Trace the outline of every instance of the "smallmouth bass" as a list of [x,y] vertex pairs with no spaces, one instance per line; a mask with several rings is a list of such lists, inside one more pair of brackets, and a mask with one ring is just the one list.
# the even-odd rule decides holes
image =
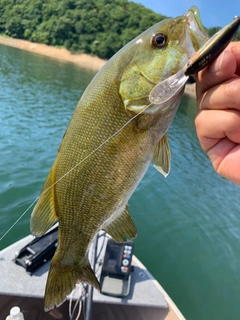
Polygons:
[[155,85],[179,71],[193,54],[197,50],[207,41],[207,35],[202,25],[197,8],[193,7],[185,15],[162,21],[151,27],[124,47],[104,65],[86,89],[79,102],[65,134],[57,156],[44,185],[42,192],[31,216],[31,233],[37,236],[43,235],[58,219],[59,226],[58,246],[50,267],[45,294],[45,311],[62,304],[77,282],[85,282],[100,290],[99,283],[92,270],[88,258],[88,250],[93,239],[99,230],[105,230],[115,240],[119,242],[136,237],[137,231],[128,211],[128,200],[134,191],[152,162],[158,171],[166,176],[170,168],[170,152],[167,137],[167,132],[179,105],[184,89],[177,93],[173,102],[165,109],[150,105],[149,94]]

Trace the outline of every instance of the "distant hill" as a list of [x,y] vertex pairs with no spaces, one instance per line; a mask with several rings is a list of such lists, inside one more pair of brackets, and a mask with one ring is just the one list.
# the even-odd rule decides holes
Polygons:
[[96,55],[102,58],[109,58],[124,45],[132,39],[155,23],[167,17],[156,13],[140,4],[123,0],[18,0],[0,0],[0,33],[5,34],[11,37],[56,46],[63,46],[73,52],[81,52]]
[[102,58],[109,58],[125,44],[153,24],[167,17],[156,13],[139,4],[125,0],[23,0],[0,0],[0,32],[12,37],[55,46],[63,46],[71,51],[80,52],[97,55]]

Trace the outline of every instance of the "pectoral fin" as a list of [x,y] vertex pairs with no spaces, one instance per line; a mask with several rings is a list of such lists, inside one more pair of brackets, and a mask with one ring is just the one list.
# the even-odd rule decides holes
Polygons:
[[167,134],[164,135],[164,136],[159,142],[156,149],[155,150],[152,161],[154,166],[160,173],[164,175],[166,178],[170,171],[170,157],[171,159],[170,149],[168,141]]
[[47,178],[45,183],[38,201],[32,212],[31,219],[30,223],[31,233],[36,236],[41,236],[55,223],[58,218],[55,211],[54,194],[55,172],[55,167],[53,166]]
[[124,242],[127,240],[126,236],[131,239],[135,238],[137,235],[137,230],[135,225],[128,211],[127,206],[124,211],[121,214],[121,215],[114,220],[108,225],[104,228],[104,232],[105,231],[117,242]]

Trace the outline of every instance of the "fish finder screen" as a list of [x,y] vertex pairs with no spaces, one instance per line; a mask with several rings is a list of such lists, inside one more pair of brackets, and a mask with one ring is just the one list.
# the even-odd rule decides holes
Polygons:
[[107,267],[113,268],[117,265],[119,265],[121,261],[120,262],[121,254],[121,247],[116,245],[117,246],[113,245],[112,245],[110,250],[108,259],[107,263]]

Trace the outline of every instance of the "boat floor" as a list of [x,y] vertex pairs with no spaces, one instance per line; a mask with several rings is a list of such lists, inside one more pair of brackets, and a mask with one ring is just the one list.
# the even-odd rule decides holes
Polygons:
[[[129,296],[125,298],[120,298],[112,297],[100,294],[97,290],[93,290],[92,320],[126,320],[130,319],[147,320],[184,320],[183,316],[158,282],[152,276],[134,255],[132,262],[134,269],[132,273],[132,282]],[[4,319],[9,314],[9,310],[15,305],[19,306],[25,316],[25,320],[36,320],[69,319],[69,299],[61,306],[46,313],[44,311],[43,300],[45,287],[49,266],[49,262],[46,263],[34,273],[31,275],[26,272],[24,268],[15,264],[13,260],[16,252],[32,240],[32,236],[29,236],[0,251],[0,320]],[[98,247],[98,258],[96,264],[97,275],[99,276],[105,250],[102,250],[106,244],[103,236]],[[75,290],[72,296],[74,304],[80,295],[79,290]],[[82,312],[80,319],[84,319],[84,313]]]

